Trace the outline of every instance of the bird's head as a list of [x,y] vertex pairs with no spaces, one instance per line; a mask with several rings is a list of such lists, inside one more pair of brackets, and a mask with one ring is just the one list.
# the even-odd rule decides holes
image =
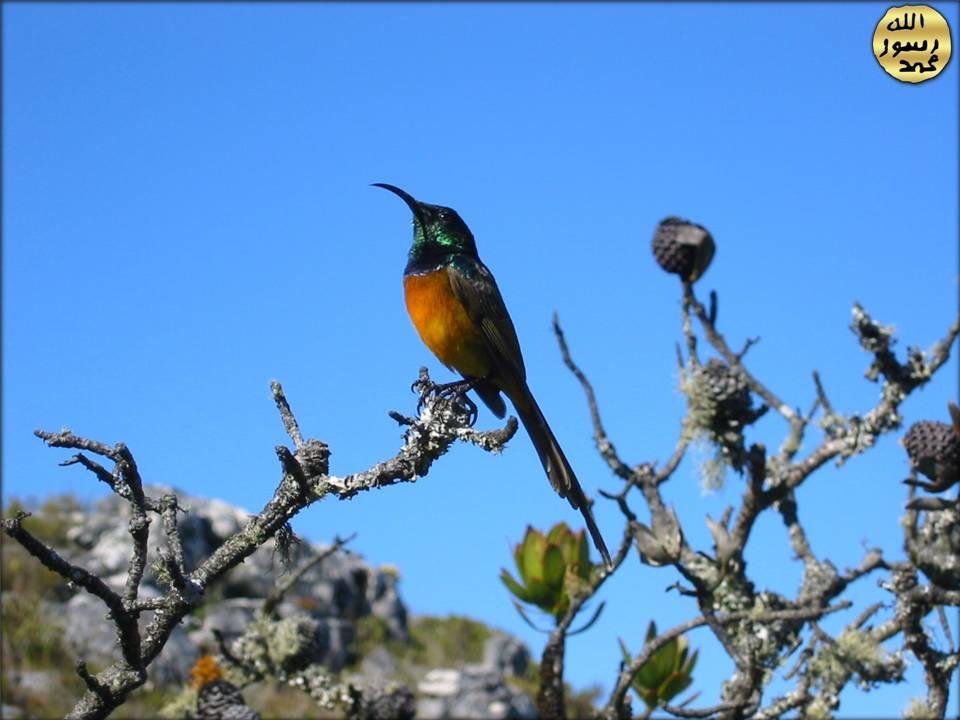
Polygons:
[[372,184],[387,190],[397,195],[406,203],[413,213],[414,239],[410,254],[411,258],[459,253],[476,255],[477,249],[472,233],[456,211],[452,208],[420,202],[398,187],[383,183]]

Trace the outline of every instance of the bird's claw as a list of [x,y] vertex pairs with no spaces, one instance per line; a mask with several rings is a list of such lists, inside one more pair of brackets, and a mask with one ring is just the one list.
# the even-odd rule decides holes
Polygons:
[[425,393],[421,394],[417,409],[419,415],[429,397],[434,396],[449,401],[459,403],[468,413],[468,424],[471,428],[478,419],[478,407],[466,393],[474,387],[474,380],[462,380],[444,384],[433,384]]

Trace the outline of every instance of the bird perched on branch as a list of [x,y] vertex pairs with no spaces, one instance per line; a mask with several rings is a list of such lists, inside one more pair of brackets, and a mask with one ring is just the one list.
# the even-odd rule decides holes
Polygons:
[[610,555],[593,517],[587,500],[575,474],[527,385],[525,368],[516,332],[492,273],[479,258],[472,233],[457,213],[451,208],[419,202],[400,188],[388,184],[374,183],[402,198],[413,213],[414,238],[404,273],[404,291],[407,310],[422,340],[443,364],[461,374],[465,381],[448,386],[458,391],[473,390],[498,418],[504,417],[506,408],[501,392],[511,400],[536,449],[547,476],[555,491],[582,514],[594,543],[609,568],[611,562]]

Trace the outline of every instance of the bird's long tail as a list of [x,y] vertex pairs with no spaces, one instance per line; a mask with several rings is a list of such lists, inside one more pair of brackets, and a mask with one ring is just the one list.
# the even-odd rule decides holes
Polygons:
[[520,392],[513,394],[511,398],[521,420],[531,439],[552,486],[557,493],[568,500],[573,508],[580,511],[586,523],[593,542],[608,568],[613,566],[609,552],[593,517],[589,503],[581,487],[575,474],[534,398],[525,384]]

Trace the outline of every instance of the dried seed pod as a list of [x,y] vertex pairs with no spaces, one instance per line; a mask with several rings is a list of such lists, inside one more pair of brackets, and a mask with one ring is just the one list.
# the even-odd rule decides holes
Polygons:
[[921,485],[930,491],[939,492],[947,489],[960,480],[960,435],[953,425],[941,422],[924,420],[917,422],[910,426],[902,441],[913,467],[933,482]]
[[658,225],[653,238],[652,247],[655,258],[660,266],[667,272],[679,275],[683,280],[694,282],[702,276],[708,267],[715,253],[715,244],[711,235],[703,226],[675,217],[668,217]]

